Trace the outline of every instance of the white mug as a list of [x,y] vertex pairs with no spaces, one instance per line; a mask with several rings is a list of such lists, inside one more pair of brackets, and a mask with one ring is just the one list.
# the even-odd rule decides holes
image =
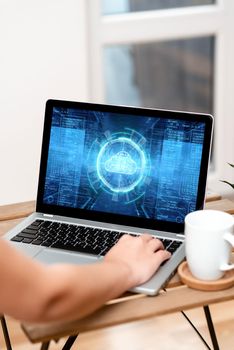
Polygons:
[[201,211],[190,212],[185,218],[185,246],[187,262],[190,270],[194,277],[203,280],[215,280],[221,278],[225,272],[234,268],[234,264],[229,264],[230,260],[232,248],[234,245],[234,237],[233,233],[234,227],[234,219],[230,214],[216,210],[199,210]]

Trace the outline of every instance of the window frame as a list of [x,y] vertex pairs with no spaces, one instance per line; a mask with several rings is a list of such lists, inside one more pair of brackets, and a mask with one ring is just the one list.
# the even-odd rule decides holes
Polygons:
[[215,119],[213,166],[210,170],[208,178],[208,186],[213,189],[225,194],[231,193],[231,188],[223,184],[218,180],[223,179],[230,181],[234,181],[233,169],[225,163],[234,163],[234,137],[231,132],[234,132],[234,119],[229,111],[234,110],[234,100],[232,97],[232,87],[234,79],[234,48],[232,36],[232,32],[234,20],[234,2],[229,0],[216,0],[216,4],[179,8],[125,13],[109,15],[101,15],[101,0],[87,0],[87,30],[89,57],[89,79],[88,83],[89,91],[89,100],[101,103],[105,102],[104,85],[103,57],[102,52],[105,45],[129,44],[149,42],[158,42],[166,40],[195,38],[212,34],[215,38],[214,77],[213,97],[214,96],[213,112]]

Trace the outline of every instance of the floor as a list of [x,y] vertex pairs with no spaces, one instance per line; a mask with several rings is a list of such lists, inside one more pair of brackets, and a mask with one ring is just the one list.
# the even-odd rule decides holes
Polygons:
[[[200,339],[181,313],[158,317],[143,321],[131,323],[102,330],[79,335],[77,340],[72,349],[87,350],[148,350],[188,350],[192,349],[199,350],[207,349]],[[220,347],[220,350],[234,350],[234,300],[228,302],[217,304],[210,307]],[[41,346],[30,344],[19,327],[19,323],[7,317],[7,321],[14,350],[39,350]],[[211,344],[207,330],[204,316],[203,309],[199,308],[185,312],[198,328],[210,346]],[[64,339],[57,343],[52,343],[50,349],[53,350],[61,349]],[[2,335],[0,332],[0,349],[4,349]]]

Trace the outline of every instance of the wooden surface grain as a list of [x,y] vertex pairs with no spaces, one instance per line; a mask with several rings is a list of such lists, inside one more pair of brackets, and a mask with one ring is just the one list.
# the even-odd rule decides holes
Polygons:
[[35,201],[29,201],[27,202],[19,203],[1,206],[0,207],[0,221],[11,220],[13,220],[19,218],[23,218],[29,215],[33,212],[34,212],[36,208],[36,204]]
[[220,210],[227,212],[231,214],[234,214],[234,202],[229,199],[222,199],[220,200],[208,202],[205,205],[205,209]]

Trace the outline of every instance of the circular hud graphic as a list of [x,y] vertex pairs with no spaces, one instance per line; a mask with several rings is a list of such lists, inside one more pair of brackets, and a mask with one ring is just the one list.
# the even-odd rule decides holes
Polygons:
[[97,174],[102,183],[111,191],[117,193],[127,193],[133,190],[140,183],[143,178],[145,173],[146,161],[145,154],[138,144],[131,139],[126,137],[117,137],[106,142],[101,148],[97,157]]
[[89,183],[97,198],[103,191],[112,196],[113,203],[121,202],[127,204],[135,202],[145,195],[146,186],[150,183],[150,168],[151,170],[150,160],[148,156],[148,144],[146,138],[141,134],[133,129],[127,128],[118,132],[112,133],[107,130],[97,137],[92,143],[87,156],[87,174]]

